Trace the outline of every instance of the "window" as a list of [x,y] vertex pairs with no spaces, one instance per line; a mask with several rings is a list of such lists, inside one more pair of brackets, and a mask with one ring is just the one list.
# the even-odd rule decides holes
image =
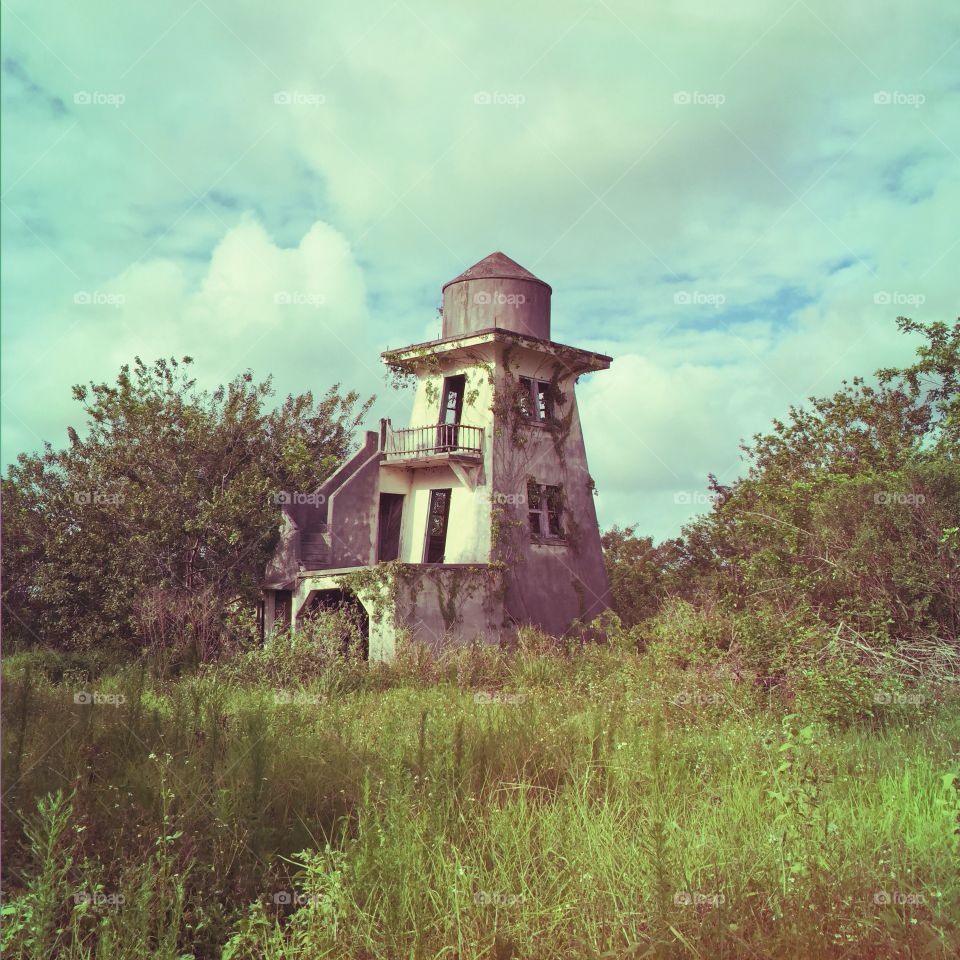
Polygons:
[[520,387],[517,401],[520,414],[527,419],[544,422],[548,422],[554,419],[553,391],[550,383],[520,376],[519,381]]
[[424,563],[443,563],[444,559],[451,493],[451,489],[432,489],[428,514],[424,558]]
[[530,479],[527,487],[528,517],[531,536],[539,538],[560,539],[564,538],[562,519],[563,508],[562,487],[554,485],[542,485]]

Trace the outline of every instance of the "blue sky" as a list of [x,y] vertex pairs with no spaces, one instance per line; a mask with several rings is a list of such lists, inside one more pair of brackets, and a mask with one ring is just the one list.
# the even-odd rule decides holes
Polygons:
[[739,470],[737,443],[807,396],[834,391],[842,378],[908,360],[911,347],[894,329],[897,314],[948,321],[956,316],[960,193],[960,8],[942,3],[680,2],[648,9],[624,2],[487,3],[480,8],[402,0],[364,5],[176,0],[161,6],[3,2],[3,459],[66,439],[66,425],[79,423],[70,385],[113,376],[133,356],[193,355],[200,380],[214,384],[246,368],[275,375],[280,391],[324,390],[335,381],[379,397],[374,416],[406,417],[410,398],[384,387],[378,351],[435,336],[441,284],[493,250],[502,250],[553,285],[554,339],[612,354],[612,370],[581,381],[579,397],[602,524],[633,523],[660,538],[700,508],[708,471],[730,480]]

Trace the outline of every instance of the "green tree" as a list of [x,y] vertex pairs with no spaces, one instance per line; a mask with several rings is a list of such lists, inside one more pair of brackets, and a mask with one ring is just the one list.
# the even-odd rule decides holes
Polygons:
[[256,598],[259,577],[275,541],[281,515],[273,499],[280,490],[310,491],[329,475],[350,451],[353,435],[372,403],[333,387],[317,402],[309,392],[273,406],[271,379],[256,383],[249,371],[211,392],[200,389],[189,375],[191,358],[161,360],[148,366],[137,357],[132,367],[125,364],[115,382],[73,387],[88,420],[84,435],[69,427],[70,446],[21,456],[3,481],[5,508],[2,600],[8,625],[24,636],[63,647],[84,647],[105,642],[136,643],[137,609],[146,596],[159,593],[167,602],[188,604],[202,596],[207,611],[217,615]]
[[686,572],[733,610],[763,607],[784,618],[802,606],[832,626],[845,626],[869,640],[908,643],[933,640],[957,643],[960,573],[957,524],[960,513],[959,413],[960,323],[923,325],[900,317],[900,330],[923,337],[915,363],[903,369],[879,370],[875,386],[858,377],[829,398],[811,398],[807,406],[791,408],[787,418],[743,448],[748,466],[745,476],[726,488],[710,478],[716,497],[714,510],[684,530]]

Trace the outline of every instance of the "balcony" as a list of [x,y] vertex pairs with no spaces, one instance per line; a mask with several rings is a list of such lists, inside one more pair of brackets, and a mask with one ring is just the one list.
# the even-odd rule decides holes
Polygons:
[[445,464],[478,464],[482,461],[484,445],[484,429],[480,427],[452,424],[437,423],[426,426],[395,430],[386,426],[383,449],[385,465],[412,466],[427,466]]

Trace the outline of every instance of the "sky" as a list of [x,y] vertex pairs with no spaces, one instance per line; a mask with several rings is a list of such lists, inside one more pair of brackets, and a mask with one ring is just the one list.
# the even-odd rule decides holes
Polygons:
[[71,385],[111,379],[132,357],[192,356],[200,383],[215,385],[245,370],[274,376],[280,395],[342,386],[378,396],[372,416],[406,422],[412,398],[385,385],[379,351],[437,337],[441,284],[498,249],[553,285],[553,339],[613,356],[611,369],[581,379],[577,392],[601,525],[630,524],[660,540],[708,506],[707,473],[729,482],[742,470],[738,444],[809,397],[831,394],[845,378],[910,361],[914,345],[895,329],[898,314],[927,322],[957,317],[960,250],[960,5],[928,0],[913,3],[740,0],[640,5],[619,0],[455,4],[406,0],[362,4],[177,0],[157,5],[3,0],[2,329],[2,460],[66,441],[66,425],[83,426]]

